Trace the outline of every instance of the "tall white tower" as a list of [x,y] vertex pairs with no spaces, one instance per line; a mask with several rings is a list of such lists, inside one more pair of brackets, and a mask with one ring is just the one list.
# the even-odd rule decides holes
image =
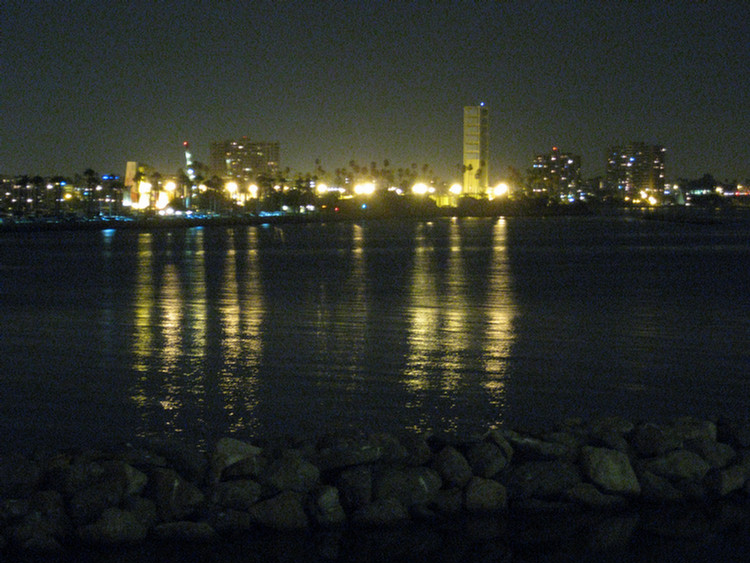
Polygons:
[[474,197],[483,197],[487,194],[489,173],[488,167],[489,163],[489,126],[488,108],[481,104],[477,106],[464,106],[463,136],[463,194]]

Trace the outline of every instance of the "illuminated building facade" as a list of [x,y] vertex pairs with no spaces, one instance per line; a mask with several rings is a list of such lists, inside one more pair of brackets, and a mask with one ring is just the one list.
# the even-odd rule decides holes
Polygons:
[[606,173],[609,188],[627,194],[632,192],[649,191],[662,192],[665,184],[665,147],[657,145],[650,145],[640,142],[632,142],[626,145],[613,147],[609,150]]
[[557,147],[553,147],[551,152],[547,154],[536,154],[529,175],[530,187],[534,193],[544,193],[550,196],[559,196],[573,194],[579,189],[581,182],[581,156],[563,152]]
[[251,142],[244,136],[241,140],[212,142],[210,152],[210,165],[211,173],[219,177],[241,181],[253,181],[260,175],[274,175],[279,170],[280,144],[276,142]]
[[487,194],[489,173],[488,167],[489,161],[489,122],[488,109],[482,104],[478,106],[464,106],[463,135],[463,194],[474,197],[483,197]]

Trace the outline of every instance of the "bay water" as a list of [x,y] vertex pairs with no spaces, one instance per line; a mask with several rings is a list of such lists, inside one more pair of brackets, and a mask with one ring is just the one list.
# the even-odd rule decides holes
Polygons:
[[624,416],[633,420],[669,420],[677,415],[750,417],[750,223],[739,219],[696,224],[612,217],[397,220],[250,226],[0,234],[0,451],[107,445],[142,437],[173,435],[205,446],[220,437],[310,436],[333,430],[480,432],[492,426],[541,426],[570,417]]

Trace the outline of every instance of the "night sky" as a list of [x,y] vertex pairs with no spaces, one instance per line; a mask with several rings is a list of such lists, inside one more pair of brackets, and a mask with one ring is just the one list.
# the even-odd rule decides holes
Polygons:
[[101,173],[124,173],[126,160],[138,160],[171,175],[184,164],[181,141],[190,140],[197,159],[207,162],[210,141],[240,137],[281,142],[282,165],[296,171],[314,171],[316,157],[328,171],[354,160],[361,164],[389,159],[394,167],[427,163],[448,182],[459,178],[463,106],[483,102],[490,108],[490,181],[502,179],[509,165],[526,171],[534,155],[556,147],[581,155],[585,177],[604,173],[606,148],[636,139],[667,146],[667,180],[711,173],[718,179],[749,179],[750,175],[750,1],[662,2],[577,1],[573,2],[314,2],[178,2],[68,1],[6,0],[0,8],[2,25],[0,174],[72,174],[90,167]]

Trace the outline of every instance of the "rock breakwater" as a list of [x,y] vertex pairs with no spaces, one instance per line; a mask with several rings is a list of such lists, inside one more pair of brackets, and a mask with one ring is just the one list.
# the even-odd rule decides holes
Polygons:
[[576,419],[536,432],[499,428],[468,438],[410,433],[355,435],[328,434],[314,439],[244,440],[224,437],[206,451],[174,440],[153,440],[138,446],[129,444],[106,451],[67,451],[41,455],[8,454],[0,457],[0,551],[8,553],[65,556],[77,550],[158,542],[214,546],[237,540],[251,542],[269,532],[343,538],[379,530],[441,530],[435,541],[443,543],[453,530],[489,526],[494,543],[501,551],[529,541],[539,522],[548,522],[557,532],[578,521],[593,535],[591,542],[627,544],[637,531],[660,535],[699,534],[713,529],[750,531],[750,422],[710,421],[683,417],[668,424],[632,423],[619,417],[585,423]]

